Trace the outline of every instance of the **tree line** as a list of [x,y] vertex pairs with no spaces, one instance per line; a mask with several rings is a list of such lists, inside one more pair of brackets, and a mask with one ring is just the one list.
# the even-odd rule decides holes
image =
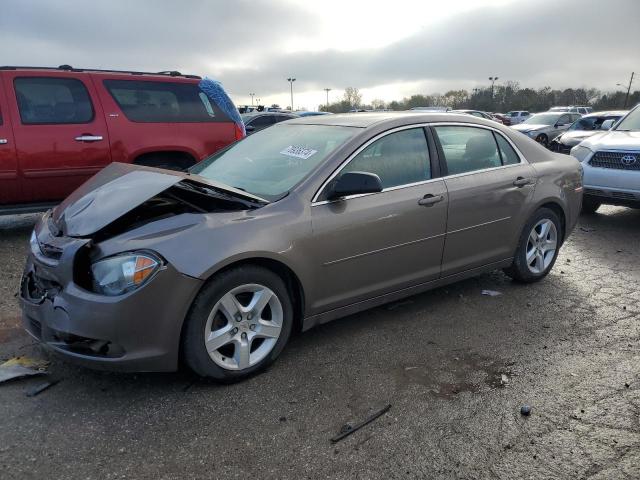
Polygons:
[[[362,96],[357,88],[347,87],[341,100],[325,105],[320,105],[318,110],[336,113],[344,113],[355,109],[364,110],[406,110],[416,107],[449,107],[453,109],[470,109],[493,112],[505,112],[513,110],[524,110],[534,112],[545,111],[554,106],[583,105],[593,107],[594,111],[623,109],[626,97],[626,91],[604,92],[594,88],[569,88],[562,90],[547,87],[535,89],[526,87],[522,89],[518,82],[509,81],[495,87],[475,88],[471,91],[465,90],[451,90],[443,94],[418,94],[389,102],[374,98],[369,104],[362,103]],[[640,91],[636,90],[628,96],[627,109],[640,103]]]

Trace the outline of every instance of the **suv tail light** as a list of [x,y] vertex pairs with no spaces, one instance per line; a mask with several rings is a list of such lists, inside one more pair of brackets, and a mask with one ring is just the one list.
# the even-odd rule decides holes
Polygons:
[[235,134],[235,139],[237,140],[241,140],[245,136],[241,128],[236,124],[234,124]]

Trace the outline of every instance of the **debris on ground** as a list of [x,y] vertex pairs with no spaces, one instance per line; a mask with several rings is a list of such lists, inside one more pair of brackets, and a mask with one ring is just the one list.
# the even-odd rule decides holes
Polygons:
[[25,393],[27,397],[32,397],[36,396],[44,391],[60,382],[60,379],[54,379],[56,380],[47,381],[36,385],[28,389],[27,389]]
[[14,357],[1,364],[0,365],[0,383],[15,379],[31,376],[45,374],[45,370],[48,362],[32,359],[28,357]]
[[581,226],[580,229],[581,230],[585,232],[591,232],[595,231],[595,229],[590,227]]
[[507,375],[505,374],[501,374],[501,379],[500,381],[501,385],[508,385],[509,383],[509,379]]
[[363,421],[359,423],[354,425],[348,424],[343,425],[340,430],[338,434],[331,439],[331,443],[336,443],[341,440],[358,430],[372,422],[387,412],[391,407],[390,403],[383,408],[373,414]]
[[482,290],[481,293],[481,295],[489,296],[493,297],[502,295],[502,292],[497,291],[493,290]]
[[531,412],[531,406],[525,404],[521,406],[520,413],[524,416],[529,416]]

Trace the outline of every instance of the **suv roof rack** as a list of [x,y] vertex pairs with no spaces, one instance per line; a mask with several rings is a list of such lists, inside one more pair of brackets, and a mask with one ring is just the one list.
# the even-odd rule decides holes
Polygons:
[[196,75],[182,74],[178,71],[173,70],[173,71],[147,72],[123,70],[101,69],[95,69],[91,68],[87,69],[79,68],[75,68],[68,64],[64,64],[57,67],[47,67],[25,66],[0,66],[0,70],[17,70],[21,69],[44,70],[57,70],[79,72],[91,72],[112,73],[138,75],[162,75],[176,77],[180,77],[196,79],[201,79],[201,77]]

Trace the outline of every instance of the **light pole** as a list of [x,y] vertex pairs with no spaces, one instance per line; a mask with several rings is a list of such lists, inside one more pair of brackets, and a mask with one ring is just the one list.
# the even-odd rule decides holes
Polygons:
[[257,94],[253,93],[249,93],[249,94],[251,98],[251,104],[253,107],[254,103],[254,96]]
[[291,111],[294,111],[293,100],[293,82],[297,81],[296,80],[296,78],[290,77],[287,80],[290,84],[291,105]]
[[324,88],[324,90],[326,93],[326,106],[328,110],[329,102],[329,92],[333,89],[329,88]]
[[[634,79],[635,72],[632,72],[628,86],[624,104],[624,107],[622,108],[626,109],[627,107],[629,97],[630,93],[631,86]],[[619,83],[616,85],[619,86],[624,87],[624,85]]]
[[499,77],[495,76],[496,77],[489,77],[489,79],[492,83],[491,84],[491,96],[493,102],[494,94],[494,85],[496,81],[497,81]]

